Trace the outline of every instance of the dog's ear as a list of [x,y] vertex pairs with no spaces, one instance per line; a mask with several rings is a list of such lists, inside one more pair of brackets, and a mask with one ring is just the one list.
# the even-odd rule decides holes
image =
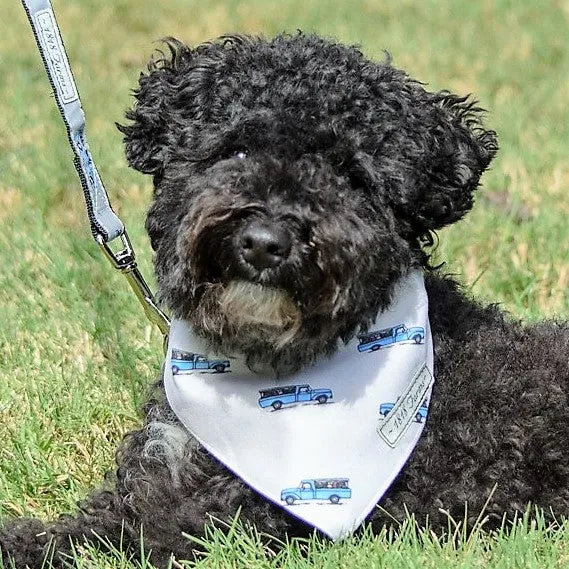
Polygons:
[[414,223],[427,230],[434,230],[459,220],[471,209],[473,202],[473,195],[479,183],[480,177],[487,168],[498,150],[497,137],[494,131],[484,129],[482,125],[484,110],[476,106],[476,101],[471,101],[466,97],[461,97],[445,92],[433,95],[429,104],[434,105],[434,109],[427,115],[430,119],[427,123],[429,128],[423,141],[425,153],[424,172],[418,172],[416,192],[411,203],[405,203],[405,195],[398,205],[410,214]]
[[405,107],[398,118],[392,118],[390,126],[380,126],[379,152],[365,160],[358,160],[361,174],[373,179],[372,185],[381,191],[383,198],[392,208],[404,227],[415,237],[443,227],[460,219],[472,208],[473,195],[482,174],[488,166],[498,149],[496,132],[482,128],[484,110],[476,106],[477,102],[445,92],[428,93],[417,83],[410,81],[403,86]]
[[126,118],[132,122],[127,125],[117,124],[117,128],[124,134],[125,152],[130,166],[144,173],[159,175],[169,158],[169,150],[172,146],[178,114],[177,101],[179,96],[182,73],[192,58],[192,51],[180,42],[169,37],[165,42],[169,52],[167,56],[160,50],[158,58],[152,58],[148,65],[148,73],[140,73],[139,86],[134,92],[136,102],[133,108],[126,112]]

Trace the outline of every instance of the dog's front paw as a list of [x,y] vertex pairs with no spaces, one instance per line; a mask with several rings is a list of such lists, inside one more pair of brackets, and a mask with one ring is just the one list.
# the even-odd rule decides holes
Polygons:
[[21,518],[2,522],[0,529],[0,557],[4,568],[24,569],[28,567],[32,569],[39,569],[45,566],[45,559],[50,550],[50,535],[42,522],[36,519]]

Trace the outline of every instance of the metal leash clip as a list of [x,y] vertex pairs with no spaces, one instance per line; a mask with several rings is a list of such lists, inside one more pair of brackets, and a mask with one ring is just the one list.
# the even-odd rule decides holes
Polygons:
[[114,268],[120,271],[126,278],[133,291],[142,305],[145,313],[150,322],[157,326],[165,337],[168,336],[170,325],[169,319],[166,315],[157,305],[153,295],[137,266],[135,255],[126,231],[126,229],[119,237],[122,243],[123,248],[116,252],[109,246],[112,241],[105,241],[104,236],[100,235],[95,235],[95,239],[101,248],[103,252]]

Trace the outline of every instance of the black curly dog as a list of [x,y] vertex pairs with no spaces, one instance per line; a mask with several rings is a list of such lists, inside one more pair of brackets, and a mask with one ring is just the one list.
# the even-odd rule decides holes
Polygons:
[[[429,268],[428,248],[435,230],[460,220],[471,208],[479,179],[498,149],[495,133],[482,127],[480,109],[467,99],[445,92],[431,93],[388,62],[373,63],[356,49],[300,33],[271,39],[228,37],[191,49],[173,40],[169,42],[170,55],[150,63],[148,73],[141,75],[134,108],[126,114],[130,124],[121,127],[130,166],[153,176],[156,193],[146,221],[155,257],[160,299],[175,316],[189,320],[197,332],[209,341],[214,354],[242,352],[252,366],[270,366],[283,376],[327,355],[373,323],[375,316],[389,305],[393,284],[412,268],[424,267],[435,350],[436,385],[426,429],[411,459],[367,521],[375,530],[413,513],[419,522],[446,529],[449,515],[471,525],[483,509],[492,528],[524,511],[528,503],[543,508],[548,519],[569,514],[569,455],[567,448],[569,418],[569,328],[566,323],[524,326],[507,318],[494,306],[482,306],[468,298],[454,281]],[[310,535],[312,529],[255,493],[189,437],[158,390],[145,409],[145,427],[126,436],[118,451],[116,473],[105,487],[89,496],[76,514],[45,524],[35,520],[5,520],[0,538],[4,560],[12,559],[17,567],[39,568],[51,542],[55,565],[63,563],[72,541],[101,537],[138,551],[141,529],[153,562],[165,567],[173,553],[178,559],[191,558],[194,545],[182,533],[201,535],[211,516],[228,521],[240,509],[241,517],[274,537]],[[252,303],[245,308],[237,302],[244,289]]]

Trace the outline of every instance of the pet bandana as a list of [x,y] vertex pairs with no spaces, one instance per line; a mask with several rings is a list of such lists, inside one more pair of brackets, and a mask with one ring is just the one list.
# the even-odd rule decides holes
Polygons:
[[207,353],[202,342],[184,321],[172,321],[165,371],[165,388],[170,405],[181,422],[203,446],[250,486],[289,512],[335,539],[348,535],[360,525],[389,487],[411,454],[423,430],[433,383],[433,349],[428,318],[428,302],[422,274],[417,270],[398,282],[391,306],[379,315],[372,329],[341,348],[334,355],[283,379],[260,375],[250,370],[238,356],[220,357]]

